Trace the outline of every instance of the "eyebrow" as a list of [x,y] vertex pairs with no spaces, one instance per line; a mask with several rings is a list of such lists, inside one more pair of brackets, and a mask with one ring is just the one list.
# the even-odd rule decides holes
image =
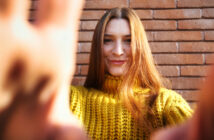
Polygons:
[[[111,37],[115,35],[112,34],[104,34],[105,37]],[[124,35],[124,37],[131,37],[131,34],[127,34],[129,35]]]

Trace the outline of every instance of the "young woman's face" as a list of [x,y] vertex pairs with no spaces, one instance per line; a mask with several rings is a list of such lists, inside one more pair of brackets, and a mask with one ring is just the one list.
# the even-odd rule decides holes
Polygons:
[[104,36],[104,43],[103,50],[105,58],[104,59],[105,66],[105,70],[110,74],[114,76],[121,76],[125,74],[125,73],[128,69],[130,65],[131,57],[131,34],[130,30],[129,23],[126,19],[111,19],[107,25],[106,28]]

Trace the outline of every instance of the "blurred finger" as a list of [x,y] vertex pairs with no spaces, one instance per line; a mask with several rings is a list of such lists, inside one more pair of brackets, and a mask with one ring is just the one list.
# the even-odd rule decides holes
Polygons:
[[52,130],[47,137],[48,140],[50,139],[51,140],[87,140],[87,136],[86,135],[81,128],[78,127],[65,125],[66,126],[55,126],[55,129]]
[[189,122],[188,122],[184,123],[184,124],[172,127],[171,127],[164,129],[161,130],[156,132],[152,135],[151,136],[151,140],[187,140],[187,136],[188,132],[187,134],[188,130],[187,132],[189,126]]
[[4,78],[6,78],[3,87],[7,89],[7,88],[11,88],[11,86],[12,86],[18,82],[20,82],[21,78],[25,71],[25,65],[23,61],[22,60],[18,60],[17,58],[13,64],[13,65],[7,74],[8,75]]
[[77,20],[79,19],[81,13],[81,9],[83,5],[83,0],[44,0],[40,1],[37,17],[37,19],[36,23],[40,25],[53,25],[67,29],[70,27],[72,27],[76,28],[77,24]]
[[4,18],[14,18],[27,19],[28,14],[28,10],[30,2],[29,0],[0,0],[0,15]]
[[0,139],[9,139],[7,140],[14,139],[44,139],[45,135],[47,135],[46,133],[46,129],[48,129],[47,114],[48,113],[54,97],[50,98],[47,102],[43,104],[39,103],[37,99],[34,95],[35,94],[28,94],[24,93],[23,88],[20,88],[20,89],[13,100],[13,101],[7,109],[0,113]]

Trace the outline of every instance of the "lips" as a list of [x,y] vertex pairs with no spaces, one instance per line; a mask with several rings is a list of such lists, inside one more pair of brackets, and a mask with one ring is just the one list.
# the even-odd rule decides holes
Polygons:
[[116,65],[122,65],[127,61],[125,60],[109,60],[110,63]]

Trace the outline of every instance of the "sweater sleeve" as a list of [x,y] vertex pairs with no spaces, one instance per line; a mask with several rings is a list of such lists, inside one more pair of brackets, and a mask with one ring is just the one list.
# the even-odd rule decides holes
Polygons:
[[166,94],[168,95],[165,95],[167,99],[166,98],[165,102],[166,100],[165,105],[163,109],[163,121],[165,125],[173,125],[178,124],[183,122],[192,116],[193,111],[190,107],[188,103],[182,98],[182,96],[175,92],[170,90],[168,90]]

